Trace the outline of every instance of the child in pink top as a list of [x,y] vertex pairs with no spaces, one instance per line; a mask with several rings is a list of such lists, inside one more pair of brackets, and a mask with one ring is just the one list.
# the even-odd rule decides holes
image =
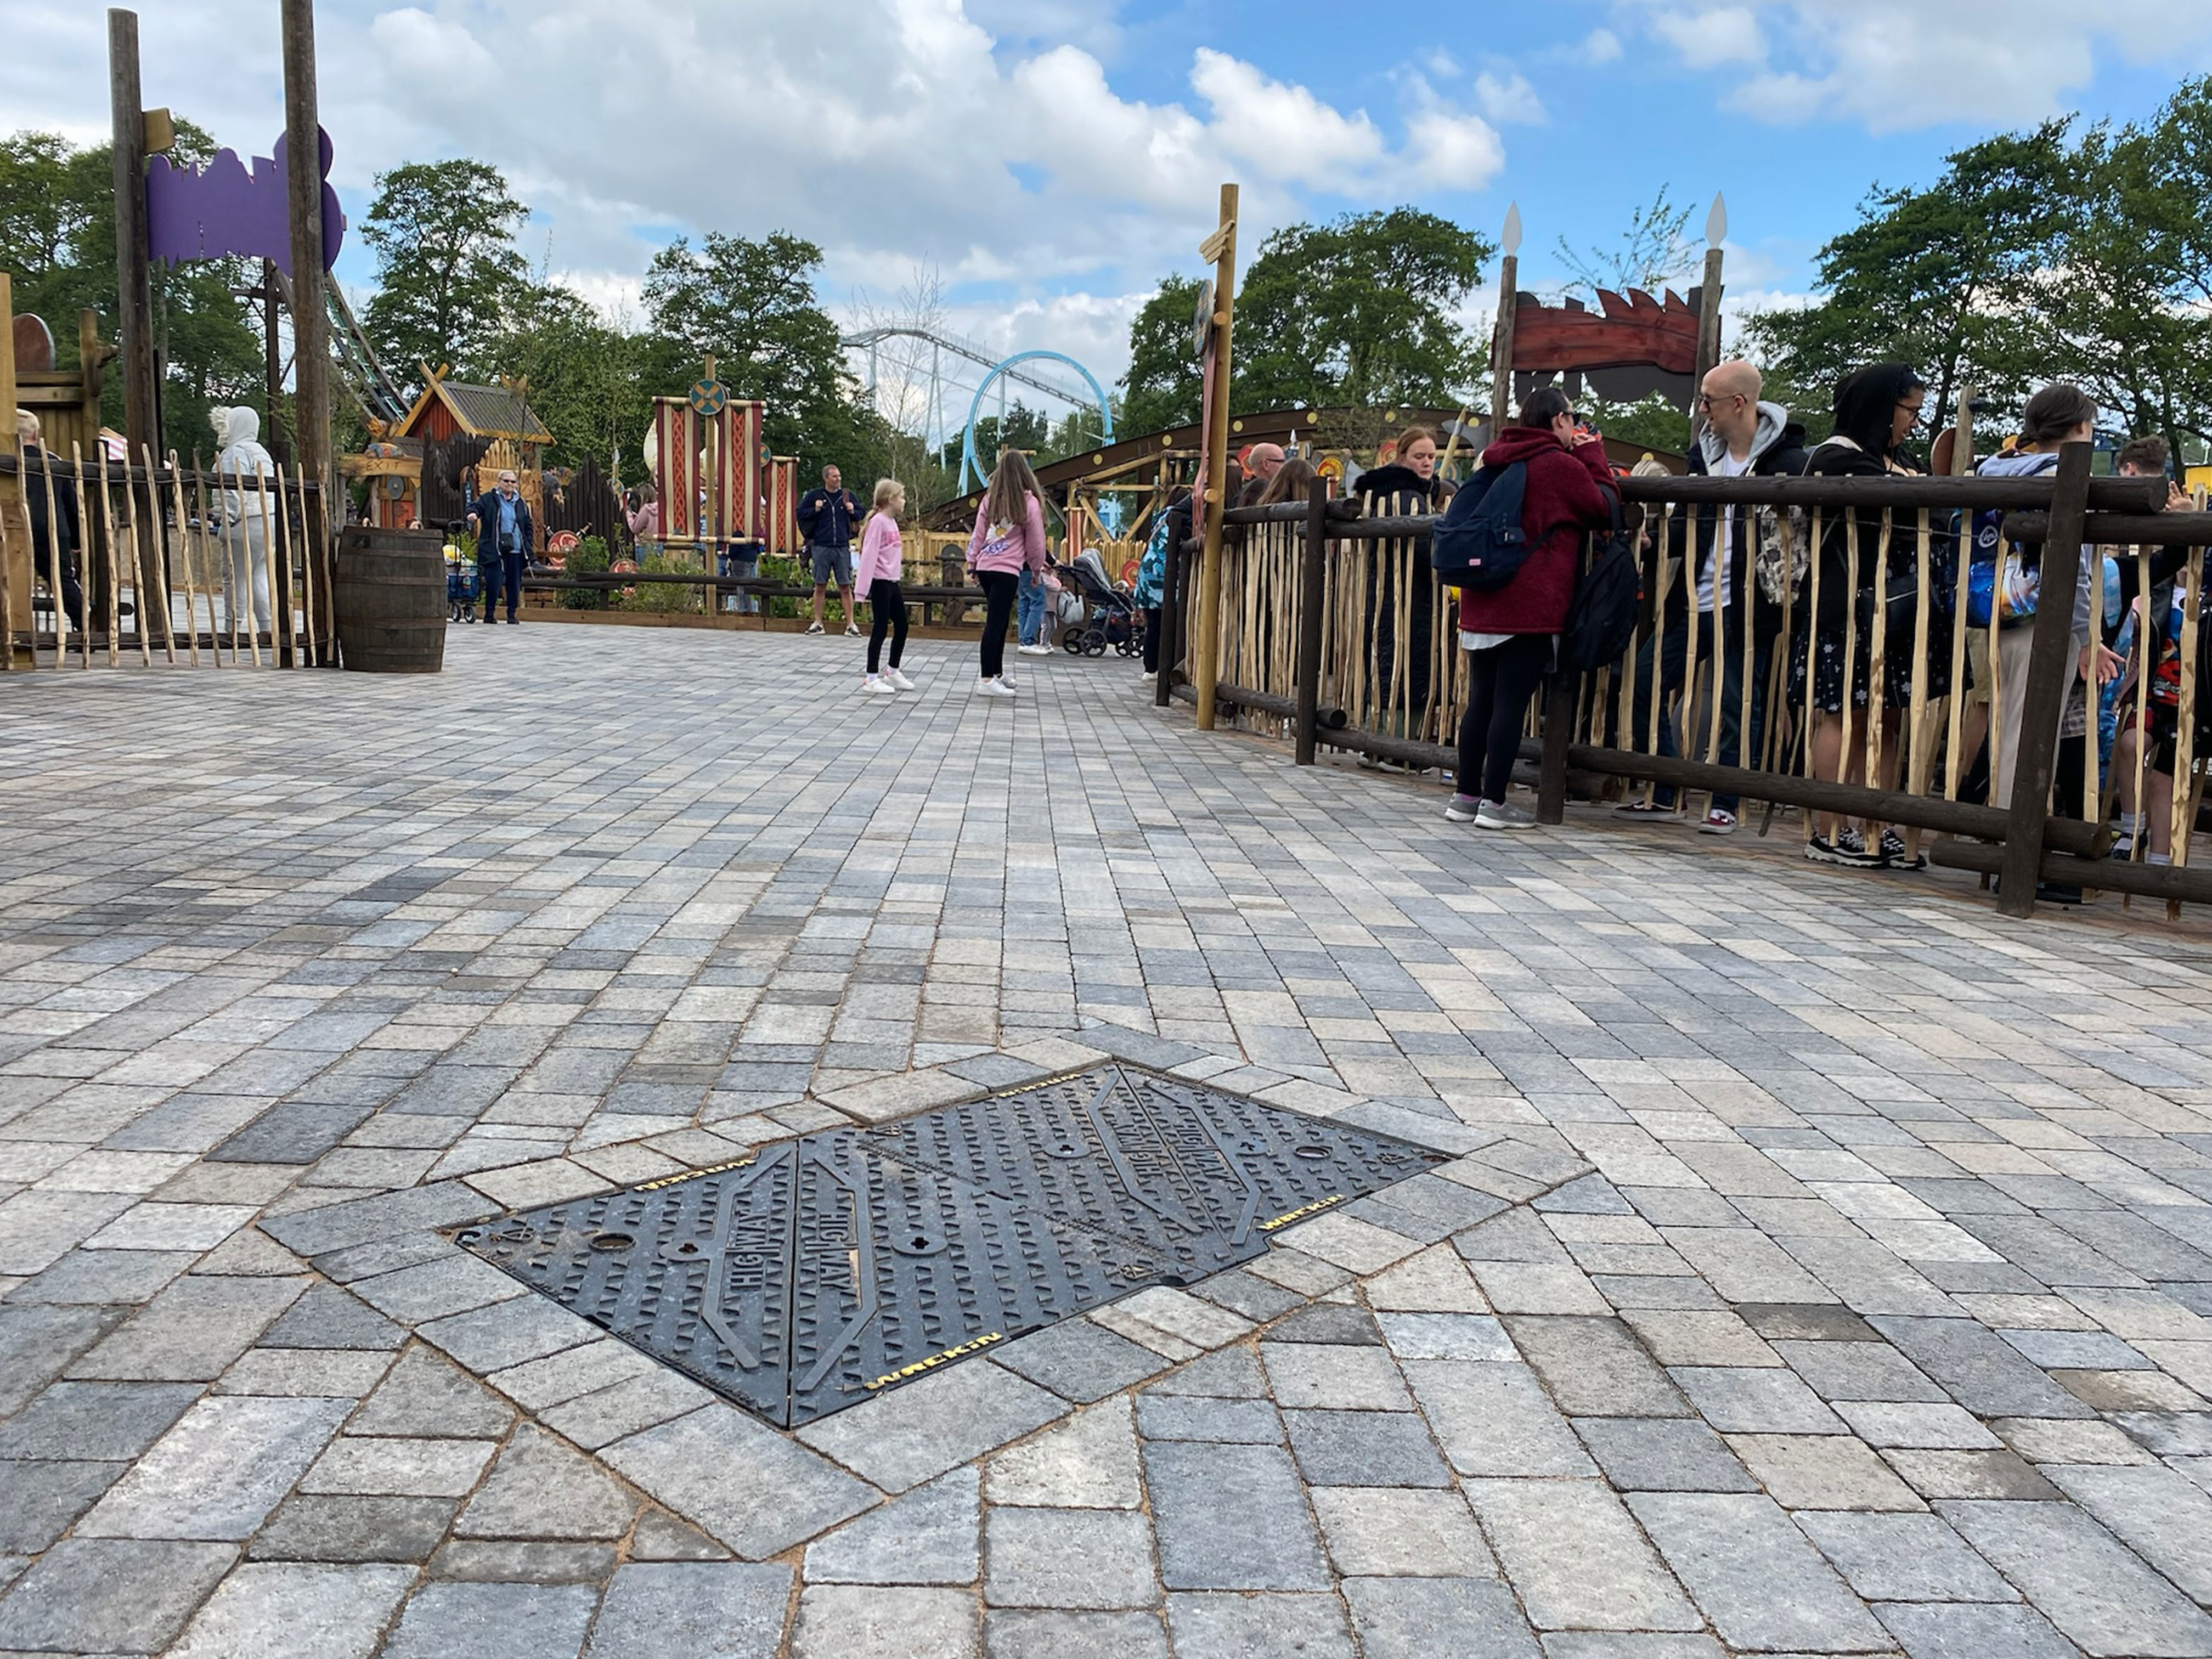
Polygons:
[[1010,447],[1001,453],[977,517],[968,553],[968,568],[985,591],[986,606],[977,693],[987,696],[1012,696],[1016,693],[1002,672],[1006,629],[1014,608],[1021,572],[1025,567],[1042,573],[1046,566],[1047,545],[1039,485],[1024,454]]
[[[902,568],[902,544],[896,518],[906,504],[905,486],[895,479],[879,479],[873,492],[872,510],[863,529],[861,550],[854,574],[854,587],[870,605],[872,617],[863,690],[881,696],[917,689],[899,667],[909,627],[900,582]],[[890,635],[888,665],[878,672],[887,630]]]

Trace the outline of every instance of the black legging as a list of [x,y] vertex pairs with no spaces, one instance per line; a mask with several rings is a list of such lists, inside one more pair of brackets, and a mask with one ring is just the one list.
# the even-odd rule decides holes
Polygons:
[[1142,657],[1143,671],[1147,673],[1157,672],[1160,665],[1159,662],[1162,628],[1162,612],[1159,607],[1143,610]]
[[877,578],[872,582],[866,596],[872,618],[867,652],[867,672],[872,675],[878,673],[882,649],[887,632],[890,639],[889,665],[894,670],[899,666],[908,629],[908,619],[899,581],[888,578]]
[[1552,659],[1553,639],[1548,634],[1516,635],[1501,645],[1470,653],[1468,698],[1460,728],[1455,789],[1462,796],[1474,795],[1479,781],[1480,798],[1497,803],[1504,800],[1528,708]]
[[981,677],[986,680],[1002,677],[1006,631],[1016,604],[1019,579],[1016,572],[982,570],[976,573],[986,598],[986,611],[981,647]]

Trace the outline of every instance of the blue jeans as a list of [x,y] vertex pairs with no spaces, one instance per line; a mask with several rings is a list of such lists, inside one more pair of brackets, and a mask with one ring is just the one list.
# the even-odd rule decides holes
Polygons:
[[[1723,766],[1759,766],[1765,720],[1765,676],[1753,675],[1749,757],[1741,760],[1742,732],[1743,617],[1734,605],[1699,615],[1696,658],[1700,663],[1711,660],[1717,633],[1722,641],[1719,748],[1713,759]],[[1678,614],[1670,618],[1660,644],[1662,687],[1656,754],[1670,759],[1680,755],[1668,700],[1684,686],[1688,648],[1687,616]],[[1647,639],[1640,647],[1636,665],[1633,725],[1621,744],[1623,748],[1638,751],[1649,741],[1653,641]],[[1658,805],[1673,806],[1678,793],[1671,785],[1656,785],[1652,798]],[[1740,804],[1735,795],[1715,792],[1711,806],[1734,813]]]
[[1020,645],[1032,646],[1041,642],[1044,629],[1048,596],[1040,574],[1026,566],[1021,573],[1017,598],[1018,637]]
[[493,623],[503,586],[509,623],[515,621],[520,599],[526,556],[520,550],[493,554],[489,559],[479,554],[478,565],[482,582],[484,623]]

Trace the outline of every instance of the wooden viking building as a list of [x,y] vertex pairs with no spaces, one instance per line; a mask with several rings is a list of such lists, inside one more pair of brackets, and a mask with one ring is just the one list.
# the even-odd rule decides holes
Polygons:
[[425,387],[397,428],[376,434],[362,454],[343,458],[342,469],[347,477],[368,482],[364,520],[380,528],[404,528],[418,520],[433,529],[464,516],[469,495],[494,490],[500,471],[513,470],[542,535],[545,529],[544,458],[553,435],[528,405],[521,382],[492,386],[457,381],[424,364]]

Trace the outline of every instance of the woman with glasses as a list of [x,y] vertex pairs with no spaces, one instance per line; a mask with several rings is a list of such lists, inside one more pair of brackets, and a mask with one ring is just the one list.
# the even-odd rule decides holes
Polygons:
[[[1813,771],[1817,778],[1894,787],[1902,752],[1898,738],[1901,712],[1911,705],[1915,676],[1925,673],[1930,699],[1948,693],[1948,639],[1939,641],[1937,623],[1948,630],[1948,616],[1931,605],[1926,656],[1917,657],[1918,544],[1911,514],[1892,516],[1887,536],[1880,507],[1827,512],[1816,557],[1817,607],[1811,619],[1809,687],[1806,649],[1793,643],[1790,666],[1792,702],[1810,710]],[[1810,453],[1805,471],[1810,476],[1876,477],[1920,471],[1900,451],[1923,416],[1926,384],[1908,364],[1881,362],[1856,371],[1839,383],[1835,394],[1833,434]],[[1892,830],[1870,822],[1861,827],[1822,812],[1805,853],[1813,860],[1860,868],[1925,867],[1924,854],[1906,863],[1905,841]],[[1875,779],[1865,776],[1869,708],[1879,710],[1881,744]],[[1873,649],[1878,606],[1882,611],[1882,685],[1876,702],[1873,685]]]

